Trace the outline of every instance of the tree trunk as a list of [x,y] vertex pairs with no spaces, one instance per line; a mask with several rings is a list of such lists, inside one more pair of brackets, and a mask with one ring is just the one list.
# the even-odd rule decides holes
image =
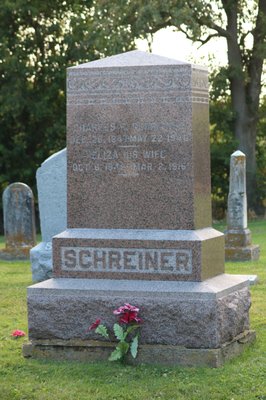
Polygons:
[[253,121],[253,123],[245,116],[239,116],[238,120],[243,119],[242,125],[242,129],[240,133],[237,138],[239,142],[239,148],[246,156],[246,180],[248,209],[252,209],[256,211],[257,205],[257,201],[256,190],[257,188],[256,177],[256,125]]
[[234,134],[239,144],[239,148],[246,156],[247,199],[248,203],[248,208],[255,209],[257,204],[256,187],[256,132],[259,108],[259,100],[261,80],[262,66],[263,60],[257,56],[251,58],[248,70],[250,82],[247,82],[245,77],[243,60],[239,43],[237,21],[238,16],[237,3],[228,2],[228,0],[223,0],[223,4],[227,15],[227,41],[229,69],[229,75],[231,90],[232,107],[235,115],[235,121]]

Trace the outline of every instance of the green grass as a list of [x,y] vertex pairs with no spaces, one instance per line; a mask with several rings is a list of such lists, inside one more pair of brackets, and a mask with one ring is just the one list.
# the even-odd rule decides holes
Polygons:
[[[157,366],[143,366],[133,367],[110,363],[98,363],[92,364],[86,363],[43,361],[24,359],[21,353],[21,348],[24,338],[15,340],[11,339],[10,334],[14,329],[21,329],[27,331],[26,287],[32,283],[29,262],[0,262],[0,400],[7,400],[105,400],[149,400],[154,399],[173,400],[266,400],[266,313],[265,309],[266,299],[266,221],[257,221],[250,224],[253,242],[261,246],[261,258],[258,262],[232,263],[226,263],[226,272],[244,274],[257,274],[259,278],[259,283],[251,288],[252,297],[251,320],[251,328],[256,330],[257,336],[257,341],[240,356],[226,363],[223,367],[218,369],[202,368],[165,368]],[[223,229],[222,225],[217,225],[216,229]]]

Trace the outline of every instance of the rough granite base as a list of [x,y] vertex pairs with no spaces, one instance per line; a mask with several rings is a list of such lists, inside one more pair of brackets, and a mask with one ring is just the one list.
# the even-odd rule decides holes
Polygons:
[[248,277],[237,275],[229,275],[223,274],[202,282],[145,281],[123,280],[53,279],[28,287],[28,313],[29,337],[30,341],[63,340],[98,340],[99,336],[92,331],[88,331],[88,326],[99,317],[110,329],[116,320],[112,312],[116,308],[126,302],[139,306],[144,323],[142,327],[140,344],[147,345],[157,345],[182,346],[188,349],[218,349],[226,343],[233,341],[236,337],[249,329],[249,318],[250,298],[248,284]]
[[[224,362],[240,354],[243,349],[255,341],[256,337],[255,332],[248,330],[239,335],[229,342],[224,343],[219,349],[189,349],[181,346],[161,345],[140,345],[137,358],[134,360],[129,356],[127,362],[134,365],[143,364],[159,364],[165,366],[173,366],[178,365],[192,367],[212,367],[214,368],[222,366]],[[36,340],[23,345],[23,355],[27,358],[63,360],[97,362],[98,361],[106,361],[114,349],[114,343],[97,341],[63,340],[52,340],[40,341]]]

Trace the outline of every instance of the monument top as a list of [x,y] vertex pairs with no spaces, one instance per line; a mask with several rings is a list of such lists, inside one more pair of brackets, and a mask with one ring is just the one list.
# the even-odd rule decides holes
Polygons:
[[207,69],[178,61],[140,51],[133,51],[69,68],[67,80],[67,155],[68,161],[67,228],[114,229],[198,229],[211,226],[209,144],[208,83]]
[[[136,50],[117,55],[116,55],[93,61],[86,63],[80,64],[76,66],[67,69],[86,68],[93,68],[126,67],[147,66],[151,66],[182,65],[190,65],[190,63],[169,58],[145,52]],[[196,67],[201,69],[201,68],[205,69],[205,67],[197,66]]]
[[243,156],[245,157],[245,154],[239,150],[237,150],[230,156],[235,157],[242,157],[240,156],[244,157]]

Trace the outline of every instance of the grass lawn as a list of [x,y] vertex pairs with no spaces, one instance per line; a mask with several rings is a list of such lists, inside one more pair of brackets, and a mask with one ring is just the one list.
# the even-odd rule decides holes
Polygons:
[[[266,221],[257,221],[250,224],[253,242],[261,246],[261,258],[258,262],[235,263],[226,263],[226,273],[243,274],[257,274],[259,278],[259,283],[251,288],[252,297],[251,320],[251,328],[256,330],[257,336],[256,342],[241,355],[218,369],[204,368],[166,368],[158,366],[145,366],[131,367],[109,362],[90,364],[86,363],[43,361],[24,359],[21,353],[21,346],[25,338],[14,340],[10,335],[14,329],[21,329],[27,332],[26,287],[31,284],[31,275],[29,262],[0,262],[0,400],[91,400],[143,400],[160,399],[169,400],[266,400],[266,245]],[[223,229],[223,225],[217,225],[216,229]]]

